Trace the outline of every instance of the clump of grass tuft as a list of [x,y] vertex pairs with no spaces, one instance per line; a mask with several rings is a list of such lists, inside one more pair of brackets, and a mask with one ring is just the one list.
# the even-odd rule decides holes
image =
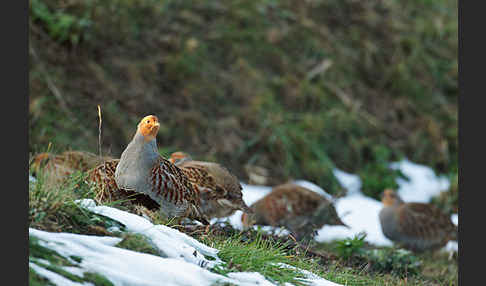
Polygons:
[[337,241],[336,250],[340,257],[341,257],[346,260],[353,256],[354,255],[361,255],[365,252],[364,251],[363,247],[365,243],[364,240],[366,237],[366,233],[359,233],[352,238],[347,238],[343,240]]
[[370,270],[383,273],[391,273],[400,276],[416,275],[419,271],[422,263],[418,258],[409,251],[404,249],[384,248],[382,249],[375,249],[367,251],[364,255],[369,262]]
[[390,149],[384,146],[379,145],[371,148],[372,157],[373,159],[358,172],[361,180],[362,180],[362,192],[366,195],[379,200],[381,194],[386,188],[397,189],[398,185],[396,181],[397,177],[407,180],[409,179],[399,170],[390,169],[389,165],[392,160],[392,154]]
[[27,285],[34,286],[53,286],[56,284],[51,283],[48,279],[43,277],[39,275],[29,266],[29,284]]
[[75,266],[68,259],[59,254],[55,251],[43,246],[39,244],[39,239],[33,236],[29,236],[29,259],[43,259],[49,261],[54,264],[58,265],[67,266]]
[[93,272],[85,272],[83,275],[84,280],[91,283],[96,286],[114,286],[114,284],[106,278],[103,276],[97,273]]
[[140,234],[128,233],[123,235],[124,236],[123,240],[119,242],[116,246],[122,248],[135,251],[149,254],[158,255],[160,254],[156,247],[145,237]]
[[87,184],[86,179],[87,174],[82,172],[75,172],[60,183],[53,184],[47,181],[48,174],[42,169],[37,172],[37,182],[29,184],[29,227],[48,231],[59,232],[63,231],[67,232],[89,234],[101,234],[105,235],[109,234],[105,229],[114,226],[124,229],[123,225],[111,219],[85,210],[76,204],[74,200],[88,198],[93,199],[94,192],[91,186]]

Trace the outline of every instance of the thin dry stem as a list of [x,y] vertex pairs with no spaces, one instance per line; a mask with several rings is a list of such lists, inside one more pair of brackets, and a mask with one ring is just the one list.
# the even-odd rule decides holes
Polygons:
[[101,130],[102,122],[101,109],[100,105],[96,106],[98,107],[99,126],[98,135],[98,140],[99,154],[100,158],[102,158],[101,147]]

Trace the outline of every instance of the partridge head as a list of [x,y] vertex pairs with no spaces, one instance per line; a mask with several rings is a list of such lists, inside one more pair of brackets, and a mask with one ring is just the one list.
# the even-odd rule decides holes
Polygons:
[[394,190],[386,189],[382,195],[383,209],[379,212],[379,217],[382,230],[386,237],[399,245],[416,252],[421,252],[429,250],[435,250],[445,246],[449,240],[457,240],[457,228],[452,222],[450,217],[441,212],[438,208],[430,204],[413,202],[405,203]]
[[160,205],[160,210],[166,217],[175,217],[181,219],[186,217],[198,220],[205,224],[209,224],[206,218],[201,211],[201,203],[199,190],[193,188],[187,177],[181,169],[163,157],[158,153],[156,138],[160,125],[158,118],[154,115],[147,115],[138,124],[136,133],[131,141],[123,152],[115,171],[115,180],[118,187],[126,191],[132,191],[147,195]]

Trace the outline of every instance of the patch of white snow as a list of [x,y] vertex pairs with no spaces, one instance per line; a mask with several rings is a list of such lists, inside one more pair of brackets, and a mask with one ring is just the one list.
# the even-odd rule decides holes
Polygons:
[[[80,205],[95,213],[111,218],[125,225],[127,231],[140,234],[149,239],[159,250],[161,255],[165,257],[179,259],[198,265],[211,268],[222,261],[217,256],[218,250],[207,246],[199,242],[193,238],[172,228],[162,225],[154,225],[148,220],[140,216],[117,209],[106,206],[96,206],[92,200],[87,199],[79,201]],[[214,258],[212,261],[205,258],[204,256],[210,256]]]
[[32,262],[29,262],[29,265],[38,275],[47,279],[56,285],[75,286],[83,286],[81,285],[90,286],[94,284],[86,282],[84,283],[80,283],[72,281],[56,273],[46,269]]
[[389,164],[391,169],[398,169],[410,179],[408,181],[401,178],[398,178],[396,182],[399,186],[397,191],[401,198],[406,202],[419,202],[426,203],[430,202],[431,198],[438,195],[442,192],[448,190],[450,183],[446,176],[437,176],[431,168],[423,165],[413,163],[405,159],[401,161]]

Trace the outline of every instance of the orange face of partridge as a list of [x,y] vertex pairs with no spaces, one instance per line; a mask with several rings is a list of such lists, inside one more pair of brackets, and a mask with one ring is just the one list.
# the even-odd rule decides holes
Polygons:
[[382,202],[384,205],[385,206],[390,206],[394,205],[397,201],[398,199],[396,193],[391,189],[385,189],[385,190],[382,195]]
[[137,132],[139,132],[144,136],[145,140],[145,141],[149,141],[154,140],[159,130],[160,126],[160,125],[157,117],[153,115],[150,115],[143,118],[138,125],[138,129]]
[[188,157],[188,153],[187,155],[186,153],[179,151],[172,153],[169,159],[170,162],[174,164],[179,161],[183,159]]

